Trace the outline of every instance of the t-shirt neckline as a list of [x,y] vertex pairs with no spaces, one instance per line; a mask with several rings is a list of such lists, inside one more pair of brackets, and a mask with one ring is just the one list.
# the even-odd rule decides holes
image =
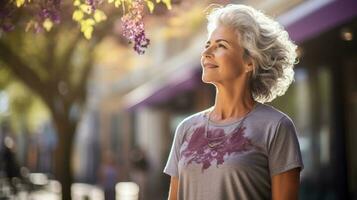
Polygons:
[[[244,119],[242,118],[246,118],[257,110],[257,108],[262,104],[258,102],[257,102],[253,109],[245,115],[239,118],[232,121],[224,122],[218,122],[212,121],[210,118],[209,123],[214,126],[221,127],[230,126],[235,124],[238,123]],[[213,106],[205,111],[203,115],[203,116],[205,119],[206,120],[208,116],[208,113],[212,110]]]

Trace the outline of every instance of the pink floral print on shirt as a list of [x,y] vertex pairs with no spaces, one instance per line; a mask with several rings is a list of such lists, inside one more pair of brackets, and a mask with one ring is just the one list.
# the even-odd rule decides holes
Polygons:
[[[251,142],[248,138],[244,136],[246,128],[243,126],[235,128],[232,133],[226,133],[230,135],[224,139],[226,141],[217,142],[220,144],[212,148],[208,146],[208,140],[205,136],[205,126],[200,126],[194,130],[194,132],[191,137],[186,140],[187,144],[186,148],[181,152],[186,164],[190,164],[194,162],[198,164],[202,164],[202,171],[210,167],[213,161],[216,160],[217,166],[224,163],[224,156],[247,151],[251,149],[253,146]],[[220,128],[216,128],[208,131],[209,138],[217,138],[221,137],[225,135],[224,130]]]

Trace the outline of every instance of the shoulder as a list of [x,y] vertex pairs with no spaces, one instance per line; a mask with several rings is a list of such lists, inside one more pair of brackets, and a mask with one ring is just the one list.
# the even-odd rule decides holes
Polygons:
[[262,104],[262,106],[259,112],[257,112],[259,116],[260,120],[260,125],[262,125],[267,128],[268,132],[269,132],[268,137],[269,141],[273,141],[274,138],[279,138],[283,140],[282,138],[287,138],[296,137],[296,128],[292,120],[288,115],[274,107],[270,105],[264,104]]
[[257,107],[256,112],[253,113],[255,120],[261,122],[259,123],[268,124],[273,124],[278,125],[282,123],[287,124],[293,124],[292,120],[291,119],[288,115],[276,108],[271,105],[265,104],[259,104],[259,107]]
[[194,113],[188,116],[182,120],[178,126],[178,128],[182,128],[186,129],[187,127],[192,126],[196,124],[202,123],[204,120],[206,112],[207,114],[208,109],[207,109]]
[[205,114],[207,111],[208,110],[204,110],[190,115],[185,118],[180,122],[176,128],[175,135],[175,137],[179,143],[183,143],[182,142],[186,136],[186,133],[190,131],[189,130],[197,126],[198,126],[204,122]]

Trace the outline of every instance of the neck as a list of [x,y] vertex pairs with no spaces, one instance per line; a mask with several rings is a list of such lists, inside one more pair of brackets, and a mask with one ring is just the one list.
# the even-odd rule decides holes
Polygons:
[[248,81],[246,81],[242,84],[236,83],[232,83],[224,85],[216,85],[216,93],[215,104],[211,114],[211,120],[217,120],[221,121],[226,120],[243,117],[245,115],[253,109],[256,102],[253,98],[249,86]]

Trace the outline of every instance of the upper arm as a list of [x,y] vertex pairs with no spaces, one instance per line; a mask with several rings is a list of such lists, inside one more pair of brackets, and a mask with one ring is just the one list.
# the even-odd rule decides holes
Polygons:
[[170,186],[169,195],[168,200],[177,200],[178,184],[179,180],[178,182],[178,177],[172,176],[171,175]]
[[287,171],[291,169],[298,168],[303,168],[302,156],[301,155],[299,142],[297,137],[297,133],[294,125],[290,118],[284,115],[279,121],[276,127],[271,130],[275,130],[270,133],[271,134],[267,142],[267,149],[269,168],[270,174],[273,178],[273,176]]
[[298,199],[298,195],[300,180],[300,168],[295,168],[276,175],[275,174],[272,178],[272,199],[275,200],[283,200],[287,199],[292,200],[296,200]]
[[180,150],[182,142],[182,138],[185,131],[185,127],[184,122],[183,120],[177,127],[175,133],[170,152],[166,165],[164,169],[164,172],[172,177],[175,176],[176,178],[179,174],[178,168],[178,164],[180,159]]

